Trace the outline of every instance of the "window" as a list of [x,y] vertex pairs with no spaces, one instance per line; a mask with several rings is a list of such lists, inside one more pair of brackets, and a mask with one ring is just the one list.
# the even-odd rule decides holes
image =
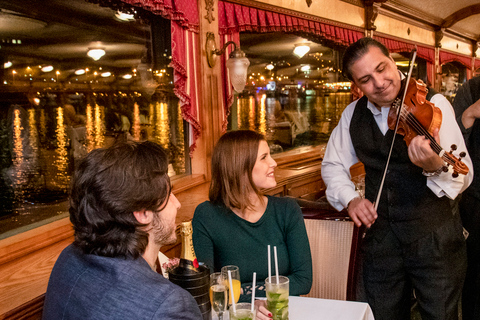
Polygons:
[[67,215],[67,194],[71,176],[79,160],[95,148],[105,147],[122,140],[149,140],[157,142],[170,151],[169,175],[175,177],[190,173],[185,158],[189,151],[184,139],[189,135],[185,131],[177,97],[173,93],[173,72],[168,66],[171,59],[169,20],[138,10],[134,10],[122,3],[109,2],[109,7],[81,0],[33,1],[31,7],[16,2],[2,4],[0,19],[0,56],[2,60],[0,91],[0,239],[17,232],[18,228],[29,228]]
[[[245,90],[236,96],[229,117],[229,129],[251,129],[263,133],[269,142],[272,153],[282,152],[301,146],[315,146],[326,143],[332,131],[337,124],[344,109],[352,100],[351,83],[342,76],[340,68],[341,49],[314,42],[295,34],[277,33],[240,33],[241,49],[245,52],[250,61]],[[302,44],[308,45],[309,51],[302,56],[293,54],[294,48]]]

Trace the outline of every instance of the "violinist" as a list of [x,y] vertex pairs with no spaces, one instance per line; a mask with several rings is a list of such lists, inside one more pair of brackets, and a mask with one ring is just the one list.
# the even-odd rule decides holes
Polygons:
[[[338,210],[347,208],[349,215],[357,226],[366,225],[366,233],[362,245],[365,298],[372,308],[376,320],[410,319],[412,296],[414,292],[422,319],[456,319],[458,305],[466,271],[466,251],[463,230],[454,199],[470,184],[473,176],[472,164],[467,152],[460,161],[468,168],[463,174],[453,174],[453,166],[448,166],[441,155],[449,151],[452,144],[457,144],[457,151],[467,151],[451,105],[442,95],[436,94],[429,99],[441,112],[441,126],[431,132],[433,141],[421,135],[414,136],[408,144],[401,134],[395,135],[388,122],[389,113],[395,100],[402,95],[402,80],[405,76],[399,72],[387,48],[379,42],[371,38],[362,38],[347,48],[343,57],[343,73],[364,93],[363,97],[347,106],[329,140],[322,166],[322,177],[327,187],[326,193],[328,201]],[[359,161],[365,165],[365,198],[360,197],[352,183],[349,168]],[[432,145],[439,144],[445,149],[440,154],[432,149]]]

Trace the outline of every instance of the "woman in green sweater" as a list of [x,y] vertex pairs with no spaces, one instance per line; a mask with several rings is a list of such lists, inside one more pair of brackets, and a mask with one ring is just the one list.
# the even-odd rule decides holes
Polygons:
[[[300,295],[309,293],[312,282],[312,263],[309,244],[301,209],[293,199],[262,195],[261,189],[276,187],[274,171],[277,164],[270,154],[269,147],[263,135],[250,130],[240,130],[226,133],[220,139],[215,147],[212,158],[212,178],[209,194],[209,200],[197,206],[193,219],[193,243],[198,260],[208,266],[212,272],[218,272],[224,265],[235,265],[239,267],[242,286],[240,301],[250,301],[252,292],[251,288],[253,272],[257,273],[256,297],[265,297],[264,281],[268,276],[267,245],[277,246],[279,274],[289,277],[290,283],[290,295]],[[264,318],[262,314],[259,318]]]

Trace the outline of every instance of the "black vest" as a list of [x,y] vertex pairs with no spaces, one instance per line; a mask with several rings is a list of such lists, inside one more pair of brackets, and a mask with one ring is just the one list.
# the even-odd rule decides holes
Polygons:
[[[397,134],[381,196],[377,210],[378,218],[369,230],[374,237],[381,240],[391,228],[401,242],[408,243],[418,239],[452,217],[451,201],[446,197],[439,198],[426,186],[426,177],[422,175],[422,169],[413,164],[408,157],[407,147],[402,135]],[[373,114],[367,107],[367,99],[364,95],[357,103],[351,121],[349,130],[354,149],[359,160],[364,164],[366,173],[365,182],[365,197],[373,203],[376,199],[389,151],[394,131],[389,129],[384,137],[375,121]]]

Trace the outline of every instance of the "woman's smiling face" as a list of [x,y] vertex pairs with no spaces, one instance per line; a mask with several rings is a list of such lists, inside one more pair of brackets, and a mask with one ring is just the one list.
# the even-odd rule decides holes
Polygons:
[[277,164],[270,154],[270,150],[268,145],[266,141],[262,140],[259,143],[259,144],[256,162],[252,171],[252,178],[254,183],[257,188],[265,189],[275,187],[277,183],[275,179],[274,170]]

